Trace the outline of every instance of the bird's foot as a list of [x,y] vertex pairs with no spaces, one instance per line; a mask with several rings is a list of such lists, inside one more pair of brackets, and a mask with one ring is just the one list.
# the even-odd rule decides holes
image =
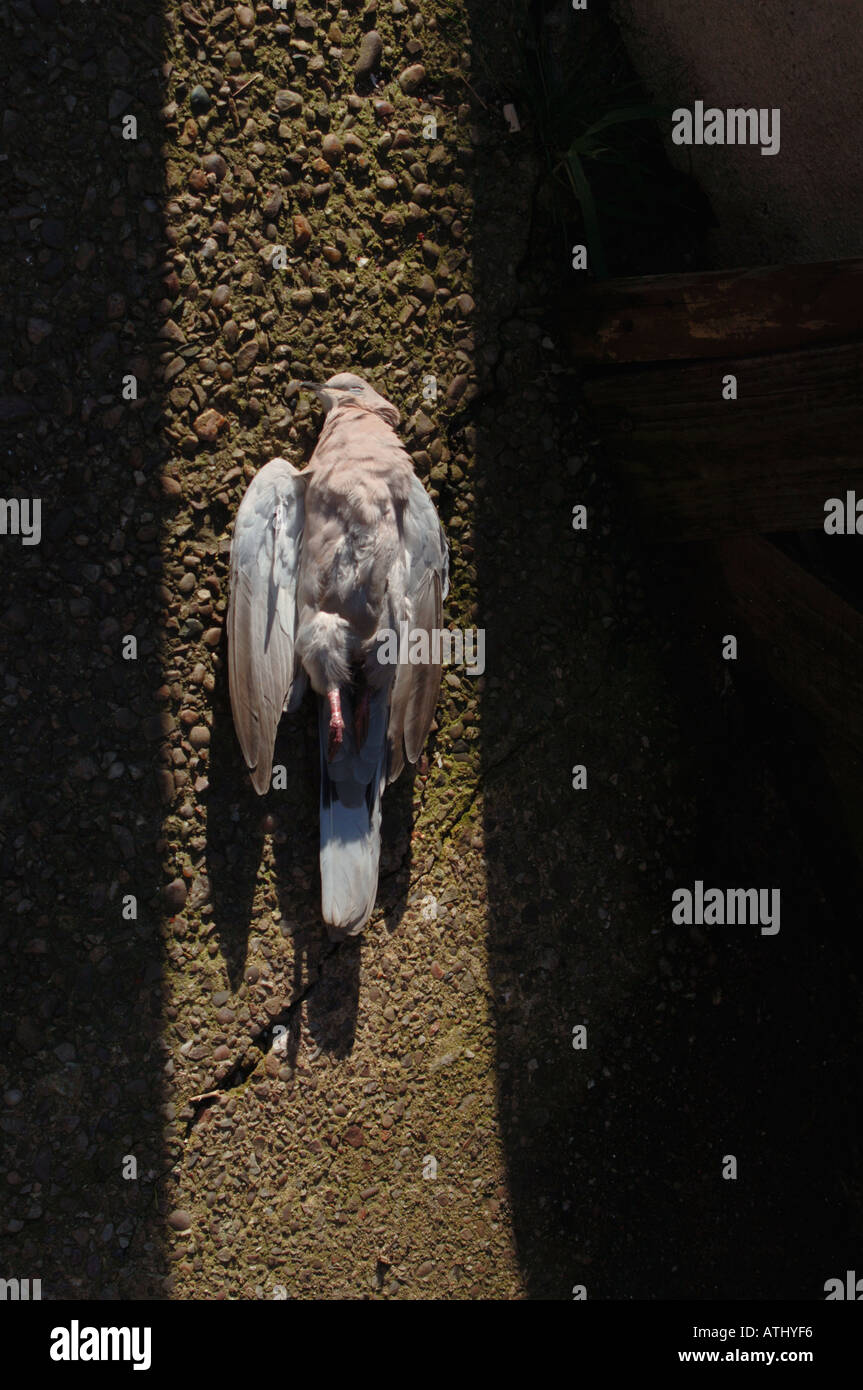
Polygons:
[[362,748],[368,736],[370,715],[370,693],[366,687],[356,700],[354,715],[354,731],[358,750]]
[[331,762],[340,749],[344,739],[344,722],[341,710],[340,695],[338,688],[328,692],[328,699],[330,707],[329,734],[328,741],[327,760]]

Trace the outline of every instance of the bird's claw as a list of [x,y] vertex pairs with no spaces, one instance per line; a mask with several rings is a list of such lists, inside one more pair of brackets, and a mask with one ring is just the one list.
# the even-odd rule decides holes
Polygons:
[[332,716],[329,725],[329,733],[327,757],[328,761],[332,761],[342,747],[344,736],[344,723],[340,720],[336,721]]
[[339,690],[327,692],[330,706],[329,732],[328,741],[327,760],[332,761],[342,746],[344,739],[344,721],[342,717]]

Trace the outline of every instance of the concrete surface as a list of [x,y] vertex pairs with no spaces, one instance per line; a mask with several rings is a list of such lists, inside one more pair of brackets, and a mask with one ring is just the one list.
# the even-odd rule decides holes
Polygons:
[[612,0],[612,8],[629,54],[648,92],[658,101],[691,108],[697,99],[718,107],[779,108],[781,112],[781,149],[773,158],[752,147],[676,147],[667,139],[671,160],[694,174],[711,200],[718,224],[711,240],[717,266],[840,258],[859,254],[863,228],[863,192],[854,145],[863,120],[863,30],[860,7],[851,0],[809,4],[764,0],[757,5],[726,4],[719,0]]

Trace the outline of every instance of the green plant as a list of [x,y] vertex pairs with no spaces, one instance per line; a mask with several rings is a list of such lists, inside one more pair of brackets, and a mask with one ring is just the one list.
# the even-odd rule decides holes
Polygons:
[[[588,172],[589,163],[613,164],[627,172],[631,182],[639,183],[642,196],[650,176],[650,166],[615,147],[602,134],[613,128],[640,122],[670,119],[670,108],[654,105],[620,107],[608,113],[572,139],[567,149],[558,154],[552,170],[555,176],[565,175],[581,211],[590,263],[596,276],[603,279],[608,274],[597,202]],[[628,212],[629,220],[658,221],[635,212],[635,202],[633,198]],[[606,215],[616,215],[613,206],[606,200],[603,209]]]

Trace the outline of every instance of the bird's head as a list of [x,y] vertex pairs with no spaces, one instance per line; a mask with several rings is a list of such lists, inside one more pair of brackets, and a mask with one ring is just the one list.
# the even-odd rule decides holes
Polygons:
[[323,405],[325,412],[342,407],[356,406],[379,415],[395,428],[400,422],[400,415],[396,407],[382,396],[366,381],[352,373],[345,372],[336,374],[324,383],[304,381],[296,383],[296,389],[303,388],[314,392]]

